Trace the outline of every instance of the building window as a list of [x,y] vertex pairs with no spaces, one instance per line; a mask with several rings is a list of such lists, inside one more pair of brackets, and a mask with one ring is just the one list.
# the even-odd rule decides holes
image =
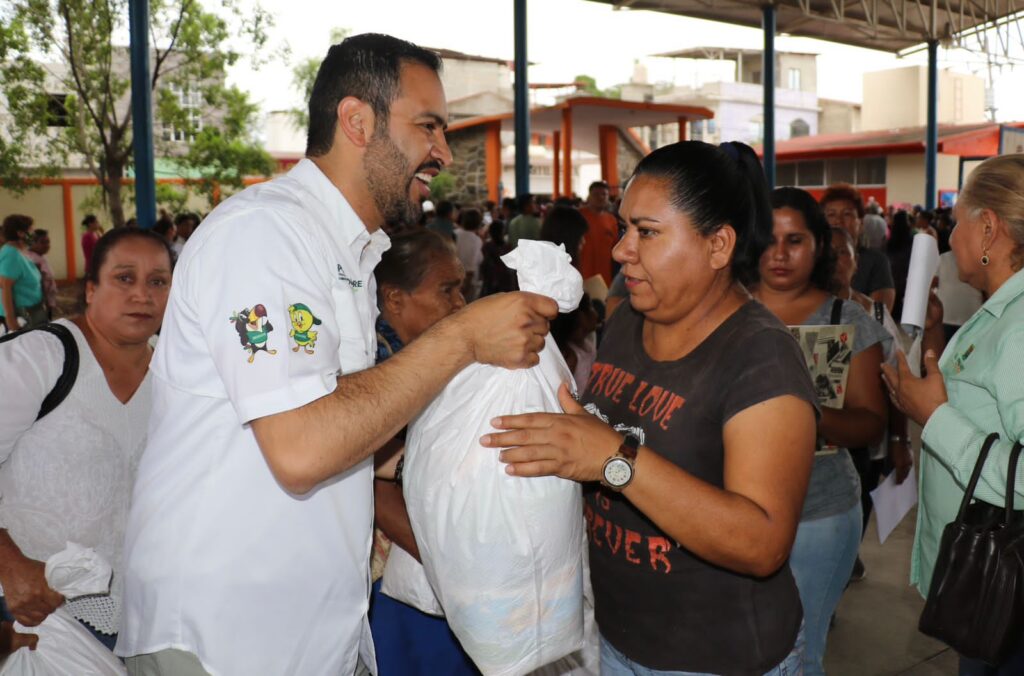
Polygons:
[[178,100],[178,104],[187,114],[190,128],[184,129],[177,128],[172,124],[162,123],[162,137],[164,141],[187,142],[194,141],[195,133],[202,130],[203,126],[201,114],[202,100],[201,94],[197,88],[191,85],[182,85],[175,83],[170,85],[170,90]]
[[844,183],[854,185],[858,183],[856,172],[856,161],[852,159],[833,159],[826,162],[826,184],[830,185],[840,183]]
[[763,139],[764,130],[763,121],[755,118],[748,123],[748,134],[751,143],[760,143]]
[[704,140],[705,120],[697,120],[691,122],[691,140]]
[[808,161],[799,163],[797,171],[797,185],[802,186],[810,186],[812,187],[825,185],[825,169],[823,161]]
[[776,166],[776,185],[781,187],[788,186],[796,186],[797,163],[783,163]]
[[804,120],[799,118],[790,122],[790,138],[796,138],[810,135],[810,125]]
[[48,127],[67,127],[71,124],[69,112],[67,108],[67,95],[59,94],[47,94],[46,120]]
[[786,185],[794,185],[802,187],[822,187],[839,183],[845,183],[858,186],[869,186],[886,185],[886,158],[865,158],[861,159],[843,158],[824,161],[806,161],[777,164],[777,176],[776,183],[781,186]]
[[795,90],[799,91],[801,88],[801,70],[797,68],[789,68],[787,73],[788,77],[788,88],[791,90]]
[[882,157],[858,159],[856,162],[856,181],[858,185],[886,185],[886,159]]

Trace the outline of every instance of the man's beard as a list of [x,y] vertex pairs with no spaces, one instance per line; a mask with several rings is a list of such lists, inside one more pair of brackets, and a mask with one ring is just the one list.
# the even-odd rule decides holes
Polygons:
[[422,213],[422,207],[419,201],[410,198],[409,194],[412,181],[417,180],[406,159],[397,146],[386,133],[379,135],[374,135],[367,147],[363,162],[369,191],[376,207],[385,222],[412,225],[418,221]]

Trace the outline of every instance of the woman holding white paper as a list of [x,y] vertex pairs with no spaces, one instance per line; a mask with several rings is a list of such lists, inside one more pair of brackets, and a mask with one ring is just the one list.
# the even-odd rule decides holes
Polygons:
[[773,242],[760,260],[761,282],[752,288],[753,295],[788,326],[839,324],[853,326],[852,352],[845,394],[840,408],[829,407],[824,401],[818,428],[819,444],[790,562],[804,608],[807,638],[803,672],[811,676],[824,674],[823,662],[829,624],[853,569],[862,532],[861,488],[859,478],[848,449],[879,444],[885,433],[887,404],[879,373],[884,352],[893,339],[854,301],[843,301],[832,294],[835,264],[830,228],[812,195],[797,188],[779,188],[772,193],[774,220]]
[[499,431],[483,437],[483,445],[500,449],[508,472],[517,476],[558,476],[592,484],[585,503],[596,616],[601,636],[601,674],[701,672],[751,675],[797,673],[803,646],[799,595],[787,564],[811,466],[815,433],[814,391],[799,350],[783,325],[748,294],[742,285],[757,279],[757,263],[771,233],[770,205],[763,171],[752,149],[736,142],[716,146],[690,141],[662,147],[641,160],[626,190],[620,210],[628,228],[612,254],[621,265],[630,299],[609,321],[580,406],[563,386],[559,396],[566,413],[502,416],[492,422]]
[[[904,358],[897,368],[885,367],[885,376],[894,402],[912,419],[923,426],[918,515],[910,580],[924,596],[928,594],[943,528],[954,519],[985,436],[996,431],[1001,439],[991,450],[974,497],[994,505],[1004,505],[1009,455],[1013,442],[1024,437],[1024,209],[1024,155],[1015,154],[988,159],[972,172],[955,206],[958,224],[950,238],[961,280],[984,293],[989,300],[961,328],[939,358],[934,347],[924,354],[924,378],[913,377]],[[1002,665],[994,667],[961,657],[960,673],[965,676],[1000,676],[1024,673],[1024,648]],[[1024,466],[1018,468],[1015,509],[1024,508]],[[934,317],[930,328],[942,336],[941,320]]]

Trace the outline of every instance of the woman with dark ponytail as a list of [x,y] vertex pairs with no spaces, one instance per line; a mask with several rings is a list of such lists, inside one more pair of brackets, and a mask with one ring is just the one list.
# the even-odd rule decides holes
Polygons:
[[509,474],[526,477],[554,475],[587,483],[585,510],[603,674],[690,672],[753,675],[798,673],[802,650],[802,613],[798,591],[787,563],[805,495],[815,444],[816,410],[814,391],[799,349],[783,324],[747,294],[744,285],[757,281],[759,257],[771,240],[771,207],[763,171],[755,154],[747,145],[682,142],[657,149],[639,163],[626,189],[620,212],[628,228],[612,254],[622,267],[631,302],[609,319],[597,358],[579,404],[563,389],[560,394],[565,413],[500,417],[483,444],[500,449]]

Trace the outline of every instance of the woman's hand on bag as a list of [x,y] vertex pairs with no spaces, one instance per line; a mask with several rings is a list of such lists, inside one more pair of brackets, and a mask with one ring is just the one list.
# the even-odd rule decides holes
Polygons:
[[3,656],[12,654],[22,647],[27,647],[31,650],[35,650],[38,642],[38,635],[34,634],[23,634],[17,633],[14,629],[13,622],[0,622],[0,656]]
[[937,408],[948,401],[946,389],[938,363],[938,359],[934,351],[928,349],[924,358],[925,376],[920,378],[914,376],[910,370],[905,355],[897,351],[898,364],[895,368],[886,364],[882,364],[883,378],[887,386],[891,400],[896,407],[919,425],[924,426]]
[[64,597],[49,587],[45,578],[45,563],[21,556],[11,556],[5,563],[2,580],[5,601],[11,615],[24,626],[36,626],[40,624],[65,601]]
[[504,449],[499,456],[501,461],[507,463],[506,472],[516,476],[532,477],[553,475],[582,482],[600,480],[604,462],[616,453],[622,442],[622,436],[601,420],[589,414],[572,396],[564,383],[559,389],[558,395],[564,414],[537,413],[498,417],[491,424],[500,431],[482,436],[481,443],[484,447]]

